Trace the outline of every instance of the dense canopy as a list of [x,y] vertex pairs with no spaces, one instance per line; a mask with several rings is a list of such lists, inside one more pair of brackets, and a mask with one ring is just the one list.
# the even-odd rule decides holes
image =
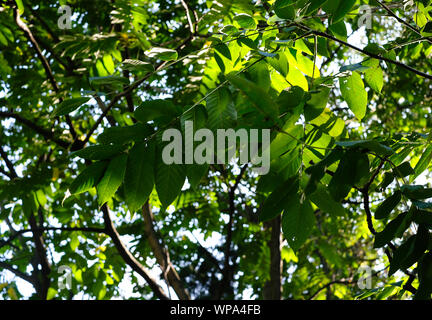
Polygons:
[[[432,1],[338,0],[63,0],[57,1],[8,0],[0,3],[0,298],[16,299],[430,299],[432,291],[432,201],[429,169],[432,158],[431,132],[432,72]],[[254,128],[262,133],[256,142],[256,154],[270,154],[268,172],[256,172],[256,163],[241,160],[240,144],[221,149],[229,155],[221,161],[188,162],[198,142],[180,150],[174,163],[166,163],[164,153],[169,143],[163,133],[175,128],[187,140],[189,123],[196,138],[197,133],[244,132],[252,140]],[[269,132],[270,146],[266,146],[264,132]],[[205,155],[216,154],[216,144]]]

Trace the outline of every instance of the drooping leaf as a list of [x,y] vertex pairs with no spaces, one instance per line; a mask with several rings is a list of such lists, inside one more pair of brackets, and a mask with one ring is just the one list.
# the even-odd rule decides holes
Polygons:
[[267,221],[273,219],[279,215],[283,211],[287,204],[293,201],[295,202],[298,197],[297,195],[298,189],[298,182],[297,178],[291,178],[286,181],[278,187],[270,195],[264,202],[261,207],[259,216],[261,221]]
[[411,175],[415,173],[414,169],[412,168],[409,162],[405,162],[394,168],[395,175],[399,176],[400,177],[405,177],[409,175]]
[[75,98],[64,100],[54,111],[51,115],[51,117],[63,116],[68,114],[72,112],[82,105],[88,102],[91,99],[88,97],[81,97],[79,98]]
[[120,152],[124,150],[124,147],[120,145],[94,145],[71,153],[71,157],[79,157],[84,159],[93,160],[102,160],[109,159],[120,153]]
[[336,4],[333,6],[334,10],[330,13],[334,14],[332,16],[332,23],[335,23],[339,21],[344,18],[347,13],[351,10],[356,1],[354,0],[334,0],[332,1]]
[[271,119],[275,120],[278,116],[278,108],[276,103],[268,96],[264,90],[252,82],[246,79],[234,74],[230,74],[226,76],[230,82],[246,94],[251,102],[256,108],[260,112]]
[[403,185],[401,188],[402,193],[409,198],[415,200],[420,200],[430,198],[432,197],[432,188],[426,188],[425,189],[423,185]]
[[127,154],[121,154],[111,160],[106,170],[104,175],[96,187],[97,191],[98,199],[99,206],[101,206],[109,200],[115,193],[122,183],[124,176],[126,168],[127,160]]
[[154,121],[156,120],[166,122],[170,121],[181,114],[181,108],[173,104],[171,101],[167,100],[157,99],[159,100],[151,100],[145,101],[136,109],[134,113],[134,117],[139,121],[145,123],[149,121]]
[[285,206],[284,211],[282,218],[282,228],[284,236],[287,240],[291,248],[296,251],[303,245],[311,234],[315,225],[315,219],[314,212],[310,203],[307,199],[301,204],[297,196],[297,199],[294,198]]
[[404,225],[405,229],[404,230],[408,227],[408,223],[404,223],[405,220],[407,216],[407,213],[403,213],[399,215],[395,218],[395,219],[388,223],[384,230],[376,234],[375,237],[374,247],[377,248],[381,248],[395,238],[398,232],[398,230],[401,230],[401,225],[405,224]]
[[294,6],[295,2],[294,0],[277,0],[274,4],[274,10],[277,16],[282,19],[286,19],[293,20],[295,17],[295,10]]
[[412,236],[397,249],[394,254],[392,260],[390,264],[389,275],[393,274],[398,270],[404,270],[410,267],[415,263],[418,262],[428,247],[428,244],[430,237],[429,231],[424,227],[420,224],[416,235]]
[[128,157],[124,183],[126,202],[131,212],[134,212],[143,206],[147,200],[153,188],[154,182],[154,171],[155,149],[154,144],[147,145],[142,142],[134,145],[134,146],[130,151]]
[[148,126],[144,124],[138,123],[131,126],[117,127],[112,127],[105,129],[103,133],[98,136],[97,141],[102,144],[124,144],[131,141],[142,141],[146,138],[152,134],[153,130]]
[[340,87],[343,99],[346,101],[349,107],[356,117],[360,120],[365,116],[368,102],[367,93],[364,87],[364,84],[360,76],[357,72],[353,72],[351,76],[347,77],[340,78]]
[[91,189],[97,185],[106,169],[109,161],[99,161],[92,164],[82,171],[72,183],[69,189],[72,194],[79,194],[87,191]]
[[432,291],[432,253],[429,252],[423,256],[418,265],[418,275],[420,283],[416,293],[415,292],[414,300],[430,300]]
[[384,77],[382,69],[378,66],[378,67],[369,68],[369,69],[365,71],[365,80],[368,85],[375,91],[378,93],[380,93],[383,87],[384,83]]
[[432,157],[432,145],[430,145],[426,147],[426,148],[423,152],[421,157],[414,169],[415,174],[410,178],[410,181],[412,181],[428,168],[430,161],[431,163]]
[[279,110],[281,113],[290,111],[299,105],[303,102],[304,93],[303,89],[297,86],[294,86],[282,91],[279,96],[277,102],[279,106]]
[[339,165],[330,182],[328,186],[330,193],[336,201],[339,201],[346,197],[353,186],[361,180],[367,177],[369,173],[369,161],[367,155],[363,153],[350,151],[344,154],[339,163]]
[[156,190],[162,205],[166,208],[176,199],[180,192],[184,184],[186,177],[186,166],[177,164],[172,164],[168,165],[159,160],[155,166],[155,182]]
[[394,194],[387,198],[384,202],[380,204],[375,213],[375,218],[378,219],[383,219],[387,217],[399,203],[401,200],[402,194],[398,189]]
[[306,103],[304,109],[305,110],[304,114],[307,121],[310,121],[318,117],[325,109],[328,101],[330,90],[329,88],[323,87],[322,87],[319,92],[310,94],[310,98]]
[[237,112],[233,103],[231,95],[229,91],[225,88],[220,88],[208,96],[206,100],[206,107],[208,115],[208,127],[211,129],[217,129],[228,128],[233,126],[237,118]]
[[344,208],[340,203],[333,200],[333,199],[326,189],[322,184],[318,184],[316,191],[308,196],[309,200],[315,204],[319,208],[323,211],[332,215],[337,216],[343,216],[346,214],[346,210]]

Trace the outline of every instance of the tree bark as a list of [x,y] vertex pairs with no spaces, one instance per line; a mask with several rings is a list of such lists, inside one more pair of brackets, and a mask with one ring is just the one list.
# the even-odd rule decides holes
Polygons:
[[282,269],[283,263],[281,257],[281,218],[280,216],[266,223],[266,227],[271,228],[271,237],[268,243],[270,250],[270,280],[266,282],[266,283],[263,289],[263,298],[266,300],[280,300],[282,293]]

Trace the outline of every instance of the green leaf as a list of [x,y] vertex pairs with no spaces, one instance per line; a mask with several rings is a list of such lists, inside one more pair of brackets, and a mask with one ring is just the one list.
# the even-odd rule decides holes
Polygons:
[[403,178],[409,175],[414,174],[414,170],[411,166],[409,162],[405,162],[393,169],[396,175]]
[[415,174],[410,178],[410,181],[412,181],[427,169],[432,159],[432,145],[430,145],[426,147],[426,148],[423,152],[421,157],[414,169]]
[[360,152],[350,151],[351,152],[346,152],[339,162],[339,165],[332,178],[328,186],[330,193],[337,202],[345,198],[348,194],[352,187],[362,179],[363,179],[369,175],[369,162],[368,158],[366,154]]
[[107,161],[100,161],[92,164],[83,170],[72,183],[69,189],[72,194],[79,194],[87,191],[91,189],[97,185],[101,178],[107,167],[108,163]]
[[236,21],[241,28],[250,29],[255,29],[257,25],[256,24],[255,20],[249,15],[245,13],[242,13],[234,15],[234,21]]
[[[384,246],[396,237],[397,233],[401,230],[401,226],[404,222],[407,216],[407,213],[403,213],[399,215],[398,215],[395,219],[388,223],[384,229],[384,230],[376,234],[375,237],[374,248],[380,248]],[[409,223],[405,223],[404,226],[404,231],[409,225]]]
[[260,221],[266,221],[271,220],[278,216],[291,201],[297,201],[298,196],[297,194],[299,186],[298,183],[298,179],[295,177],[289,179],[276,188],[263,203],[260,209],[259,217]]
[[[413,216],[413,220],[415,223],[423,225],[429,227],[427,228],[432,228],[432,212],[421,210],[416,210]],[[415,200],[414,203],[417,206],[418,203]]]
[[60,116],[66,115],[72,112],[82,105],[88,102],[91,99],[88,97],[80,97],[78,98],[74,98],[65,100],[61,103],[59,104],[58,108],[55,109],[51,115],[51,118],[55,117]]
[[237,33],[238,32],[240,31],[234,26],[232,25],[227,25],[225,26],[221,29],[220,28],[220,32],[228,35],[232,35]]
[[430,198],[432,197],[432,188],[424,188],[424,186],[420,185],[403,185],[401,188],[402,193],[409,198],[415,200],[420,200]]
[[305,16],[307,16],[309,15],[322,6],[328,0],[310,0],[309,2],[308,0],[308,5],[307,9],[305,13]]
[[317,207],[323,211],[332,215],[333,216],[338,216],[342,217],[346,215],[346,211],[344,207],[338,202],[334,201],[330,194],[328,192],[326,188],[320,183],[318,182],[316,191],[309,195],[308,197]]
[[101,206],[110,199],[113,198],[112,197],[120,186],[123,180],[125,174],[127,162],[127,154],[121,154],[110,161],[108,166],[103,177],[96,187],[97,191],[98,199],[99,206]]
[[330,89],[326,87],[322,87],[319,92],[310,94],[310,98],[306,103],[304,109],[304,113],[306,120],[307,121],[311,121],[313,120],[322,114],[326,107],[329,98],[330,90]]
[[136,71],[153,72],[154,70],[154,68],[152,64],[147,62],[144,62],[139,60],[129,59],[125,59],[122,63],[122,69],[132,71]]
[[267,92],[268,92],[271,86],[271,79],[268,65],[265,61],[261,61],[249,68],[249,74],[251,78],[251,80],[261,87],[261,88]]
[[401,200],[401,193],[398,189],[397,191],[383,202],[380,205],[377,209],[375,213],[375,219],[383,219],[387,217],[399,203]]
[[286,89],[281,92],[277,100],[277,102],[279,106],[279,112],[282,113],[287,112],[292,110],[303,102],[303,98],[305,93],[303,89],[297,86],[293,86]]
[[208,115],[208,127],[213,130],[216,129],[222,129],[231,127],[234,125],[237,118],[237,112],[234,105],[230,91],[226,88],[219,88],[208,96],[206,99],[206,107]]
[[225,43],[219,43],[214,47],[216,51],[217,51],[221,54],[226,58],[229,60],[233,59],[232,58],[229,48]]
[[19,13],[21,16],[24,12],[24,8],[25,8],[23,4],[22,0],[15,0],[16,3],[18,8]]
[[333,24],[328,27],[329,31],[338,39],[347,42],[347,29],[344,21],[340,21],[337,23]]
[[181,114],[181,108],[173,104],[171,101],[167,100],[157,99],[159,100],[151,100],[145,101],[136,109],[134,113],[134,117],[139,121],[145,123],[149,121],[156,121],[168,122]]
[[371,68],[367,66],[365,66],[361,63],[355,63],[357,64],[346,65],[342,66],[339,70],[339,72],[354,71],[363,72]]
[[389,147],[382,144],[375,140],[359,140],[355,141],[342,141],[336,142],[336,145],[346,148],[355,148],[366,149],[374,152],[382,156],[388,156],[393,154],[394,153],[393,149]]
[[58,293],[57,290],[54,290],[56,289],[50,287],[48,290],[46,299],[48,300],[52,300]]
[[153,131],[151,127],[145,124],[138,123],[131,126],[118,127],[114,127],[106,128],[103,133],[98,136],[97,141],[102,144],[123,144],[127,143],[131,141],[142,141],[153,133]]
[[415,263],[418,262],[426,250],[427,250],[430,237],[428,230],[420,224],[416,235],[412,236],[404,243],[394,252],[393,258],[390,264],[389,275],[393,274],[398,270],[404,270],[410,267]]
[[257,50],[258,48],[256,43],[251,39],[247,37],[242,37],[237,40],[237,43],[241,44],[239,45],[244,45],[250,48],[250,49]]
[[288,75],[289,69],[289,63],[286,55],[282,52],[277,54],[273,57],[269,57],[266,59],[269,64],[277,71],[283,76],[285,77]]
[[335,10],[330,13],[334,14],[332,16],[332,24],[338,22],[338,21],[343,19],[348,12],[350,12],[356,1],[357,0],[334,0],[332,1],[338,3],[334,6]]
[[145,52],[146,55],[152,58],[156,58],[164,61],[168,61],[177,60],[178,56],[178,54],[176,50],[163,48],[157,47],[155,47],[150,50]]
[[208,164],[196,165],[192,164],[194,165],[188,165],[187,168],[187,178],[191,188],[196,189],[202,179],[208,171],[209,167],[209,165]]
[[144,205],[153,189],[154,181],[154,171],[155,149],[154,145],[147,146],[142,142],[140,143],[136,143],[130,151],[128,156],[127,165],[124,182],[124,189],[126,202],[131,212],[135,212]]
[[123,151],[124,147],[120,145],[94,145],[96,146],[91,146],[81,150],[71,153],[71,157],[78,157],[89,160],[102,160],[109,159]]
[[380,93],[383,87],[384,81],[384,77],[382,69],[378,66],[378,67],[371,68],[367,70],[366,70],[364,74],[366,83],[375,91],[378,93]]
[[276,121],[278,117],[278,108],[277,104],[273,101],[265,91],[254,83],[246,79],[241,77],[234,74],[230,74],[226,76],[229,81],[235,86],[245,93],[248,98],[253,105],[263,114],[271,119]]
[[364,84],[360,76],[357,72],[353,72],[350,77],[344,77],[340,78],[340,87],[343,99],[346,101],[349,107],[354,114],[360,120],[365,116],[368,102],[367,93],[364,87]]
[[277,16],[282,19],[286,19],[293,20],[295,17],[295,11],[294,7],[295,1],[291,0],[277,0],[274,4],[274,10]]
[[379,184],[379,189],[382,191],[384,191],[388,186],[389,185],[394,181],[394,174],[391,172],[385,172],[383,179],[380,185]]
[[428,37],[432,36],[432,21],[427,22],[426,24],[421,31],[422,36]]
[[314,212],[311,205],[309,201],[306,200],[301,204],[297,196],[297,199],[293,199],[285,206],[284,211],[282,218],[282,227],[283,233],[289,244],[292,249],[296,252],[303,245],[311,234],[315,225],[315,219]]
[[78,247],[80,243],[79,240],[77,233],[72,233],[70,237],[70,247],[72,251],[76,251],[76,250]]
[[429,252],[423,256],[418,265],[418,270],[419,286],[416,293],[415,292],[414,300],[430,300],[432,291],[432,253]]
[[155,180],[156,190],[158,194],[160,200],[164,208],[167,208],[176,198],[179,194],[184,184],[186,177],[186,167],[182,165],[175,164],[167,165],[160,159],[155,166]]
[[414,245],[415,240],[415,236],[411,236],[410,238],[397,248],[393,255],[392,261],[390,262],[390,266],[389,275],[395,274],[394,273],[398,270],[399,270],[401,265],[403,261],[408,255],[412,253]]
[[90,85],[117,85],[115,84],[128,85],[130,80],[126,78],[121,76],[117,76],[109,75],[111,76],[96,77],[92,77],[89,79]]

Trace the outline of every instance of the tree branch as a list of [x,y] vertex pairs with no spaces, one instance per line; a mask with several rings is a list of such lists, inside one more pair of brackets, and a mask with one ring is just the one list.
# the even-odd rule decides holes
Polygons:
[[266,300],[280,300],[282,293],[282,267],[283,265],[281,257],[281,216],[279,215],[278,217],[272,220],[265,223],[265,225],[271,229],[271,236],[268,244],[270,251],[270,280],[266,282],[263,291],[263,298]]
[[196,31],[194,27],[194,25],[191,18],[190,11],[190,10],[187,4],[184,0],[180,0],[182,5],[184,8],[185,9],[188,22],[191,34],[194,35],[195,35]]
[[313,30],[308,27],[298,23],[295,24],[304,30],[305,30],[310,32],[315,35],[320,36],[339,43],[344,45],[352,49],[362,53],[372,58],[387,62],[396,65],[414,73],[424,78],[432,79],[432,75],[423,72],[402,63],[398,61],[372,53],[348,43],[324,32]]
[[35,284],[33,279],[32,276],[28,275],[28,274],[17,269],[5,262],[1,261],[0,262],[0,267],[13,273],[20,278],[28,282],[33,285]]
[[345,280],[341,279],[343,280],[338,280],[332,281],[328,283],[314,292],[314,293],[307,298],[307,300],[311,300],[317,296],[321,291],[326,289],[331,286],[335,284],[339,284],[350,285],[356,282],[352,281],[353,280]]
[[184,287],[182,282],[179,276],[170,260],[169,251],[163,248],[154,230],[153,219],[151,208],[149,202],[147,202],[142,209],[145,227],[145,232],[151,248],[155,256],[157,261],[161,268],[169,283],[173,288],[177,295],[181,300],[191,300],[188,292]]
[[373,223],[372,214],[370,210],[369,195],[369,189],[371,185],[379,173],[383,166],[386,160],[382,159],[381,159],[380,163],[375,171],[372,175],[368,182],[365,184],[363,188],[359,189],[363,196],[363,201],[365,212],[366,212],[367,220],[368,227],[370,231],[375,236],[377,232],[374,228]]
[[[418,29],[411,25],[407,22],[396,15],[387,5],[382,2],[378,0],[375,0],[379,5],[389,13],[389,15],[396,19],[398,22],[404,25],[410,29],[412,31],[421,36],[422,36],[421,32]],[[430,39],[426,38],[425,40],[431,43],[432,42]]]
[[12,179],[17,178],[18,178],[18,176],[15,170],[14,165],[9,159],[7,154],[4,150],[2,146],[0,144],[0,155],[3,159],[10,173],[8,176],[12,178]]
[[164,300],[170,300],[163,291],[161,287],[157,284],[156,280],[152,278],[149,271],[136,259],[126,247],[121,240],[119,235],[110,217],[109,209],[105,203],[102,207],[103,214],[106,230],[107,235],[109,235],[113,241],[120,255],[123,259],[132,269],[143,277],[149,285],[152,290],[159,299]]
[[231,287],[230,283],[233,275],[232,272],[232,267],[230,263],[231,252],[232,238],[234,218],[235,208],[234,198],[235,196],[235,192],[249,164],[245,164],[241,169],[240,173],[236,178],[235,183],[231,187],[228,194],[229,202],[229,220],[227,225],[227,229],[224,254],[224,264],[222,274],[222,278],[218,290],[215,294],[216,299],[219,300],[221,299],[224,291]]
[[[33,238],[35,245],[36,250],[35,254],[38,262],[41,266],[41,271],[37,268],[33,270],[33,275],[39,280],[35,282],[36,291],[41,299],[46,300],[51,281],[49,275],[51,271],[51,267],[48,258],[44,242],[42,233],[39,229],[37,223],[34,213],[32,212],[30,215],[28,220],[33,233]],[[40,277],[36,276],[40,274]]]
[[[18,26],[24,33],[27,38],[32,44],[37,53],[40,60],[47,76],[55,92],[58,93],[59,91],[59,87],[55,79],[50,66],[47,60],[43,54],[38,43],[33,35],[31,31],[28,27],[22,20],[20,16],[19,10],[17,4],[14,11],[15,21]],[[77,134],[74,128],[70,118],[67,114],[66,117],[66,121],[69,127],[70,133],[75,140],[77,138]],[[59,101],[62,101],[61,97]]]
[[70,142],[55,137],[53,132],[46,129],[37,125],[36,123],[31,120],[25,118],[18,114],[12,112],[8,112],[0,111],[0,117],[7,118],[12,118],[21,123],[32,129],[36,132],[43,136],[45,138],[54,142],[61,147],[62,147],[66,149],[70,146]]

